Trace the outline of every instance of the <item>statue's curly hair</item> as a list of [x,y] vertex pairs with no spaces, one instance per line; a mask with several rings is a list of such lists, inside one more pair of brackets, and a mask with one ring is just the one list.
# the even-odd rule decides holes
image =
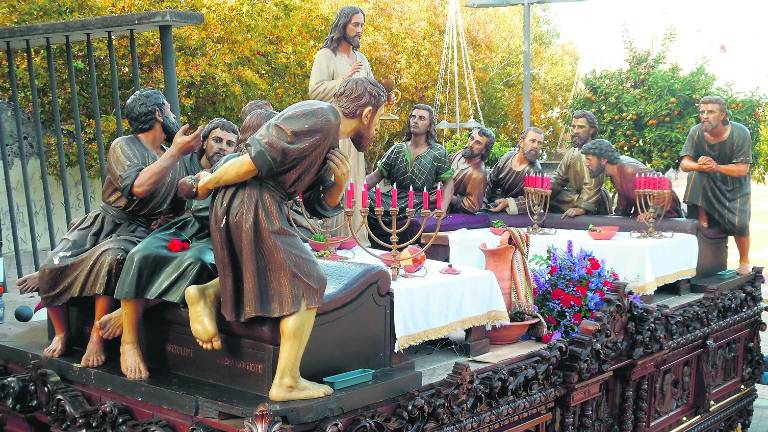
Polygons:
[[581,149],[581,153],[585,155],[591,155],[602,159],[606,159],[608,163],[615,164],[619,163],[620,159],[620,154],[610,142],[604,139],[595,139],[584,145]]
[[152,88],[142,88],[134,93],[126,102],[125,111],[125,115],[130,127],[131,134],[139,134],[151,130],[154,126],[156,121],[155,116],[155,109],[159,109],[162,114],[166,99],[160,91]]

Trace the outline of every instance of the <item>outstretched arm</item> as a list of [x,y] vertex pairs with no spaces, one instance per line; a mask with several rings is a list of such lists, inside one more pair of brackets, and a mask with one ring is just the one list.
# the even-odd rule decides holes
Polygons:
[[198,127],[192,134],[186,136],[186,132],[190,129],[188,125],[183,125],[175,136],[171,147],[153,163],[140,171],[132,186],[130,194],[138,198],[142,198],[149,195],[162,183],[167,179],[169,174],[182,157],[195,151],[202,145],[201,141],[202,127]]
[[247,180],[258,175],[258,171],[249,154],[245,154],[233,159],[223,165],[212,174],[204,177],[200,181],[197,188],[197,199],[205,199],[215,188],[236,184]]

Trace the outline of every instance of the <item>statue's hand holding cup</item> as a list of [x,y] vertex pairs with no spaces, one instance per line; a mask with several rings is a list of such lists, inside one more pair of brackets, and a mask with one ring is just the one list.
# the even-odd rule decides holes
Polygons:
[[[394,80],[388,78],[384,78],[379,81],[384,88],[387,93],[387,97],[386,106],[392,106],[398,102],[401,96],[400,91],[394,88],[395,84]],[[380,118],[386,120],[398,120],[397,116],[390,113],[386,113]]]

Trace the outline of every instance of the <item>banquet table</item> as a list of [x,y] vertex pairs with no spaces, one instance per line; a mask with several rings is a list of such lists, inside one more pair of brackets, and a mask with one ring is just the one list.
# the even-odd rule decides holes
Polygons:
[[[423,269],[416,273],[416,277],[405,277],[402,269],[399,277],[392,281],[391,288],[394,295],[394,322],[396,338],[396,351],[427,341],[444,337],[453,332],[477,326],[491,326],[509,322],[504,301],[497,280],[492,272],[479,268],[465,267],[458,276],[440,273],[447,263],[427,259]],[[348,257],[349,261],[384,266],[381,260],[369,254],[358,246],[350,251],[339,251],[340,255]],[[385,251],[374,251],[379,254]]]
[[[618,232],[611,240],[593,240],[585,230],[567,230],[561,229],[552,235],[530,235],[529,259],[536,255],[546,256],[547,248],[551,246],[563,249],[571,239],[575,250],[583,249],[593,252],[596,258],[604,261],[606,266],[616,272],[622,281],[628,282],[628,288],[639,294],[652,294],[660,286],[680,280],[690,278],[695,275],[698,254],[698,242],[695,236],[689,234],[675,233],[672,237],[660,239],[649,238],[643,239],[631,237],[629,232]],[[485,268],[485,258],[479,247],[484,242],[488,245],[498,244],[499,237],[486,229],[463,229],[446,233],[450,250],[449,262],[458,268]]]

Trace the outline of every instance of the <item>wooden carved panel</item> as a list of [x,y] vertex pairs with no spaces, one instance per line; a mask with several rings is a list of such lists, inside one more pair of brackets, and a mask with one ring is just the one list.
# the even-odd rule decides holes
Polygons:
[[661,367],[658,372],[652,376],[651,397],[651,424],[655,427],[674,422],[676,418],[691,410],[695,402],[694,396],[696,383],[696,376],[699,353],[695,352],[666,366]]

